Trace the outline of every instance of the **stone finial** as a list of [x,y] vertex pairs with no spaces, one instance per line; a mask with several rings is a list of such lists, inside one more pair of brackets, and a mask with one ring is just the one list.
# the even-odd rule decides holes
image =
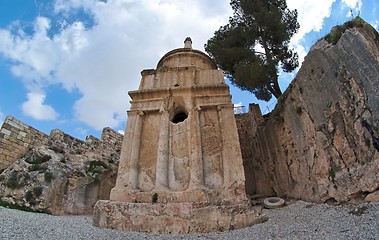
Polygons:
[[184,48],[188,48],[192,49],[192,41],[190,37],[187,37],[184,41]]

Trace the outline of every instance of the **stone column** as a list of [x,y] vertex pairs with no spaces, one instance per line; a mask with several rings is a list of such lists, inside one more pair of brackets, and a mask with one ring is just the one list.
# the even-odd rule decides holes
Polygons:
[[169,114],[166,110],[161,110],[161,123],[160,128],[161,126],[159,138],[157,158],[156,169],[156,174],[155,189],[158,190],[165,190],[167,189],[169,185],[168,178],[168,172],[169,150],[169,137],[170,125]]
[[239,141],[236,123],[233,110],[233,104],[224,104],[219,111],[219,115],[223,121],[220,121],[221,126],[222,130],[222,137],[223,147],[222,151],[223,161],[223,166],[224,184],[225,188],[229,188],[234,182],[239,183],[244,183],[245,179],[242,159]]
[[225,181],[227,176],[225,166],[225,154],[224,152],[226,148],[224,147],[229,143],[225,141],[226,136],[225,135],[225,129],[229,127],[231,127],[225,124],[224,115],[225,117],[225,110],[222,105],[218,105],[217,108],[218,118],[218,122],[220,130],[221,144],[222,145],[221,148],[222,150],[220,154],[221,154],[221,160],[222,158],[221,165],[221,170],[220,174],[222,175],[222,183],[223,185]]
[[190,140],[191,155],[190,170],[190,180],[188,188],[192,190],[204,188],[204,182],[203,163],[203,159],[201,133],[200,118],[199,116],[201,109],[199,106],[192,110]]
[[130,158],[129,167],[129,176],[128,187],[132,189],[137,189],[138,185],[139,158],[140,152],[141,135],[143,122],[142,116],[144,115],[143,111],[139,111],[136,116],[132,140],[132,145]]

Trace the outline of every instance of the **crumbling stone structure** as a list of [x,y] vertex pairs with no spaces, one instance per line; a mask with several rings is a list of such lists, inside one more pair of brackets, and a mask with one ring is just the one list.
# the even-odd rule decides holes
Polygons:
[[112,190],[109,201],[100,201],[95,205],[94,222],[96,226],[136,231],[145,231],[157,233],[179,233],[216,231],[244,227],[265,220],[259,213],[251,208],[245,193],[245,179],[233,107],[228,87],[224,82],[223,73],[207,55],[191,48],[191,41],[188,37],[185,42],[185,47],[171,51],[162,57],[155,70],[143,70],[139,91],[128,92],[132,99],[121,155],[116,185]]
[[7,116],[1,128],[0,133],[0,169],[4,169],[11,165],[14,161],[25,155],[28,150],[33,146],[47,144],[49,136],[30,126],[18,120],[11,116]]
[[99,140],[103,145],[112,146],[116,149],[120,149],[121,147],[123,136],[110,128],[104,128],[100,140],[93,136],[88,136],[85,142],[67,134],[58,129],[52,130],[50,136],[30,126],[11,116],[7,116],[0,130],[0,169],[5,169],[18,159],[25,155],[29,149],[40,146],[47,145],[52,142],[62,145],[73,147],[77,149],[77,151],[84,151],[98,146]]

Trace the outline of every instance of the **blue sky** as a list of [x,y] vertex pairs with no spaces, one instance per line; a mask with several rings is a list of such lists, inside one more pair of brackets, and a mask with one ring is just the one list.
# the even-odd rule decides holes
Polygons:
[[[185,37],[191,36],[194,48],[203,51],[206,42],[220,26],[226,24],[232,11],[228,0],[192,0],[186,1],[166,0],[0,0],[0,124],[7,115],[11,115],[32,126],[46,133],[58,128],[82,140],[88,135],[100,136],[102,128],[107,127],[123,131],[126,123],[126,112],[130,106],[127,91],[138,89],[141,70],[155,68],[158,61],[169,50],[182,47]],[[292,39],[292,44],[299,54],[302,60],[313,44],[330,31],[331,27],[349,20],[358,14],[377,29],[379,24],[378,9],[378,0],[326,0],[322,1],[304,0],[286,0],[289,8],[298,10],[298,19],[301,27],[297,35]],[[242,92],[231,85],[233,102],[248,107],[248,103],[259,103],[264,113],[274,108],[276,100],[266,103],[258,102],[249,92]],[[296,73],[280,75],[282,89],[286,88]]]

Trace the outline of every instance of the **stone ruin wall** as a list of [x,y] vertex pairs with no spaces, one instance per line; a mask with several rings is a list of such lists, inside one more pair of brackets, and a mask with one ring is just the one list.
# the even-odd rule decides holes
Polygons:
[[4,169],[11,165],[14,161],[26,154],[29,149],[34,146],[43,144],[47,144],[49,136],[26,124],[18,120],[11,116],[7,116],[1,128],[0,133],[0,169]]
[[91,135],[86,137],[86,141],[83,141],[63,132],[59,129],[55,129],[51,131],[48,137],[48,143],[53,143],[53,144],[62,146],[66,149],[69,149],[72,153],[76,154],[80,154],[88,151],[95,150],[98,152],[105,150],[119,152],[121,148],[121,145],[123,140],[123,136],[112,129],[107,127],[103,129],[102,134],[100,139],[97,138]]
[[30,126],[11,116],[7,116],[0,130],[0,170],[5,169],[18,159],[25,155],[29,149],[39,146],[46,145],[53,143],[64,146],[78,153],[95,148],[113,148],[115,151],[121,149],[121,145],[124,137],[110,128],[104,128],[100,140],[93,136],[87,136],[86,142],[71,136],[58,129],[52,130],[50,136]]
[[246,193],[251,196],[255,195],[257,194],[256,173],[262,167],[256,164],[259,162],[254,159],[262,157],[262,151],[260,151],[260,142],[257,137],[258,131],[258,127],[263,120],[258,104],[249,104],[249,110],[247,113],[237,114],[235,116],[238,132],[241,150],[243,160],[245,179],[246,179],[245,184]]
[[[109,199],[110,192],[115,184],[123,136],[110,128],[104,128],[100,139],[89,135],[84,142],[57,129],[51,131],[49,136],[8,115],[1,129],[0,151],[1,168],[0,189],[0,197],[3,202],[29,208],[35,211],[40,211],[58,215],[65,214],[91,214],[95,203],[100,199]],[[34,162],[40,156],[49,156],[46,162]],[[30,194],[36,188],[41,189],[40,195]],[[11,176],[16,180],[15,184],[9,185]]]

